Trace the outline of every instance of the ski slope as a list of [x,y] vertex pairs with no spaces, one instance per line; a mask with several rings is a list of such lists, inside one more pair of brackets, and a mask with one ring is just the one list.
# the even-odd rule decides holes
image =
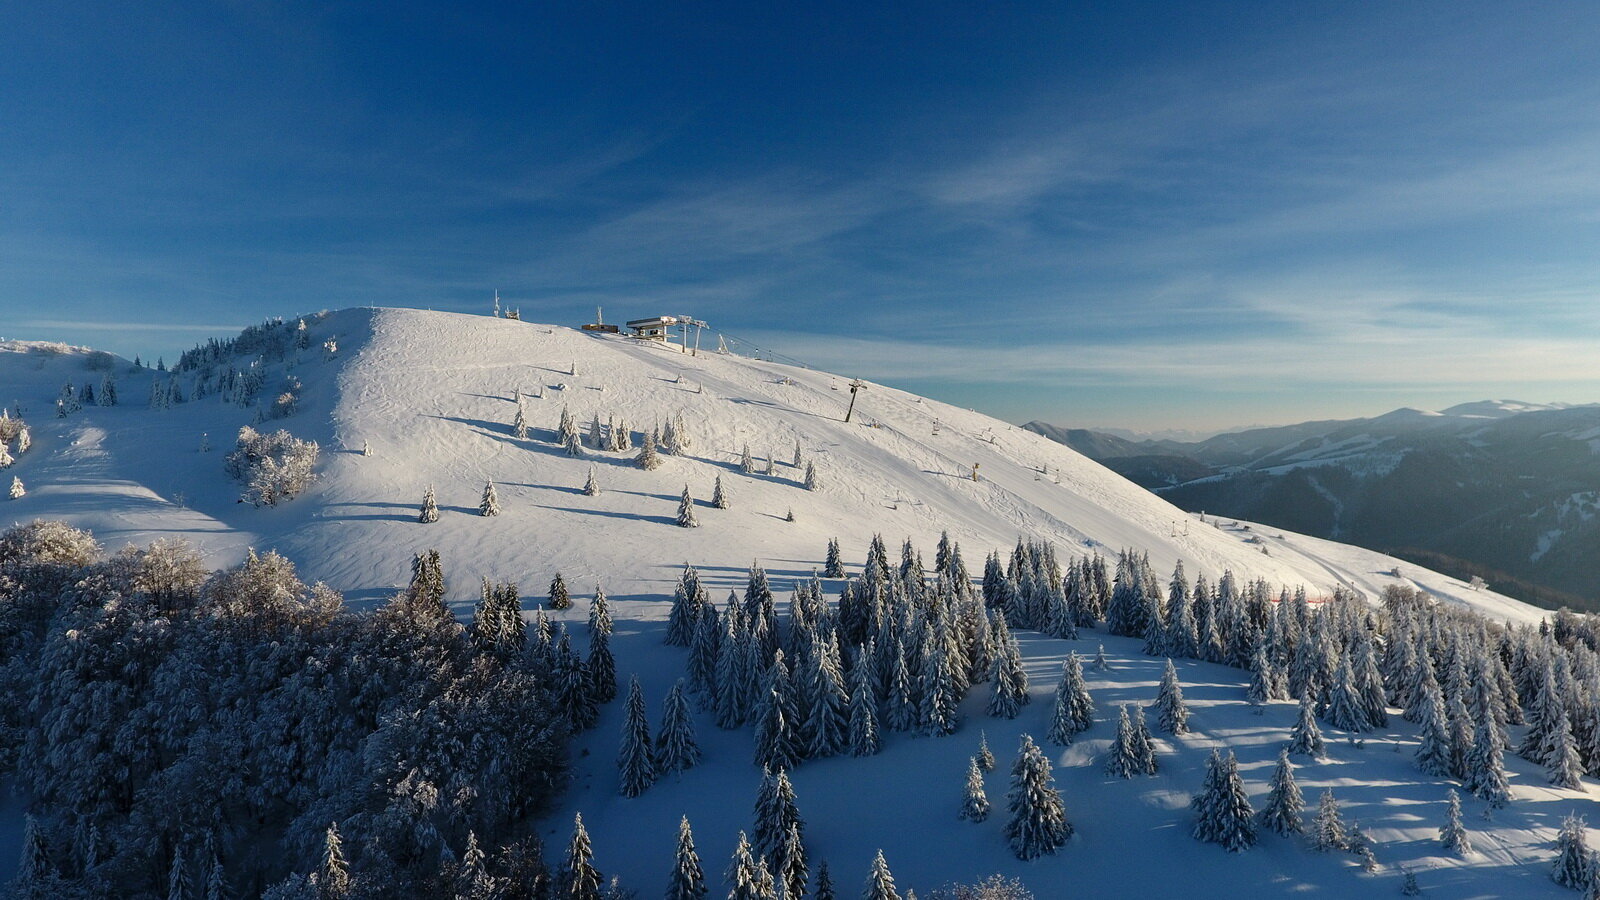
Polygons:
[[[255,413],[212,396],[161,411],[145,408],[153,374],[117,363],[122,405],[47,416],[63,379],[88,379],[83,352],[42,355],[14,342],[0,346],[0,397],[23,404],[36,444],[10,471],[28,483],[28,496],[3,504],[5,523],[57,517],[93,530],[111,548],[169,536],[190,540],[217,566],[238,560],[249,547],[276,549],[359,605],[378,602],[407,580],[413,552],[440,550],[454,603],[467,616],[481,576],[518,582],[531,609],[559,570],[580,602],[562,615],[581,642],[587,595],[601,582],[612,599],[619,675],[639,674],[655,718],[664,692],[682,672],[684,651],[660,645],[672,587],[685,561],[695,565],[719,602],[760,561],[778,592],[821,565],[827,539],[839,538],[853,572],[875,532],[895,548],[908,535],[931,561],[940,530],[948,530],[976,575],[988,550],[1008,550],[1021,537],[1052,541],[1061,557],[1137,547],[1163,576],[1178,562],[1213,581],[1225,571],[1323,595],[1345,585],[1374,596],[1397,581],[1508,622],[1537,622],[1542,611],[1370,551],[1252,525],[1191,516],[1062,445],[986,416],[873,383],[862,392],[847,424],[848,376],[532,323],[420,310],[352,309],[308,319],[312,349],[268,366],[268,389],[288,374],[304,383],[299,413],[257,427],[286,429],[323,446],[318,482],[307,494],[272,509],[236,502],[241,488],[223,473],[222,456]],[[1013,722],[985,718],[982,686],[964,703],[962,731],[945,740],[889,735],[882,756],[809,762],[794,775],[813,859],[826,858],[845,894],[855,892],[879,846],[902,884],[923,895],[943,883],[1001,872],[1019,876],[1043,899],[1093,889],[1215,897],[1291,892],[1340,897],[1399,888],[1399,862],[1414,870],[1430,897],[1558,896],[1544,869],[1561,815],[1592,803],[1582,793],[1546,788],[1541,773],[1508,756],[1516,801],[1488,822],[1468,820],[1481,852],[1463,861],[1441,856],[1433,837],[1442,821],[1446,782],[1423,776],[1410,761],[1415,735],[1404,721],[1299,772],[1309,802],[1327,785],[1379,843],[1380,873],[1362,874],[1350,855],[1325,856],[1272,836],[1240,856],[1192,840],[1187,805],[1213,745],[1234,749],[1256,804],[1295,707],[1273,703],[1260,715],[1243,703],[1245,673],[1197,661],[1180,664],[1196,733],[1160,742],[1162,773],[1135,781],[1108,780],[1098,767],[1121,700],[1153,701],[1161,662],[1140,656],[1138,643],[1086,631],[1077,643],[1022,634],[1035,701]],[[723,871],[739,828],[748,829],[757,782],[748,729],[725,733],[696,718],[706,762],[630,801],[617,796],[613,763],[621,711],[614,703],[576,744],[576,784],[543,829],[555,857],[580,809],[594,839],[597,864],[646,896],[664,888],[680,814],[690,816],[708,873]],[[1049,749],[1077,837],[1054,858],[1018,863],[1000,835],[1009,762],[1022,731],[1042,738],[1060,662],[1070,649],[1090,658],[1102,639],[1114,668],[1089,674],[1099,721],[1074,747]],[[653,472],[634,467],[633,452],[568,457],[553,439],[564,406],[586,437],[592,416],[625,418],[634,434],[681,415],[694,445]],[[955,819],[967,760],[982,728],[1001,764],[987,781],[996,812],[980,826]],[[699,500],[697,529],[673,525],[683,486]],[[808,492],[790,458],[796,443],[819,471],[819,489]],[[775,455],[773,474],[743,474],[738,461],[746,443],[758,458]],[[417,509],[428,484],[438,492],[441,521],[419,525]],[[476,514],[485,478],[497,482],[502,515]],[[513,436],[514,389],[527,395],[529,439]],[[732,499],[727,511],[708,504],[718,474]],[[589,498],[580,489],[592,466],[603,493]]]

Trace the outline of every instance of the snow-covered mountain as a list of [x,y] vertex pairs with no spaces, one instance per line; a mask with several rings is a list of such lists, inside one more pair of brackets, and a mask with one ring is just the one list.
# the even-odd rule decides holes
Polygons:
[[1600,581],[1589,561],[1600,544],[1600,522],[1595,522],[1593,474],[1600,432],[1600,407],[1488,399],[1435,411],[1400,409],[1375,418],[1306,423],[1226,434],[1193,444],[1120,441],[1037,423],[1024,426],[1080,450],[1188,510],[1206,510],[1375,548],[1393,548],[1413,558],[1436,559],[1456,573],[1479,572],[1517,595],[1549,606],[1590,604],[1600,593]]
[[[854,572],[875,533],[895,543],[908,535],[929,557],[941,530],[959,543],[976,573],[985,554],[1025,539],[1052,542],[1062,558],[1137,548],[1164,574],[1179,562],[1214,581],[1225,571],[1322,596],[1344,586],[1374,597],[1396,582],[1500,621],[1537,622],[1541,610],[1374,552],[1274,529],[1192,516],[1067,447],[980,414],[872,383],[861,392],[847,424],[848,380],[808,369],[521,321],[413,310],[359,309],[312,316],[284,342],[253,345],[170,375],[113,361],[120,404],[53,415],[62,382],[102,384],[106,364],[85,354],[42,354],[22,345],[0,346],[0,385],[32,425],[35,445],[8,471],[27,482],[27,496],[3,503],[7,522],[56,517],[93,530],[110,548],[178,535],[202,547],[213,564],[236,562],[249,547],[275,548],[357,604],[373,604],[407,581],[413,553],[439,549],[457,606],[477,601],[479,576],[520,584],[526,605],[538,603],[558,570],[580,597],[602,583],[611,597],[619,673],[639,675],[653,707],[683,670],[684,651],[661,644],[673,584],[686,561],[696,566],[716,599],[743,585],[752,561],[763,565],[780,590],[821,566],[827,540],[837,537]],[[880,846],[901,882],[919,891],[1000,871],[1021,878],[1042,898],[1094,889],[1207,897],[1303,891],[1351,897],[1372,887],[1350,856],[1324,856],[1279,839],[1238,856],[1192,840],[1187,804],[1213,747],[1236,751],[1251,794],[1259,796],[1296,709],[1282,702],[1257,710],[1243,703],[1244,672],[1194,660],[1179,663],[1196,730],[1161,743],[1161,774],[1125,783],[1101,772],[1116,702],[1153,699],[1161,662],[1141,655],[1139,641],[1086,630],[1078,641],[1021,635],[1034,702],[1017,720],[986,719],[979,696],[965,701],[961,731],[945,739],[892,736],[881,756],[811,761],[793,774],[814,857],[827,859],[848,894]],[[1555,895],[1544,873],[1558,818],[1586,795],[1545,786],[1538,768],[1510,758],[1517,802],[1483,825],[1479,853],[1464,860],[1443,854],[1435,843],[1447,782],[1421,775],[1410,760],[1416,729],[1399,719],[1299,772],[1307,796],[1329,786],[1381,846],[1383,890],[1397,890],[1402,862],[1438,897]],[[720,872],[749,816],[760,773],[751,764],[750,733],[698,725],[706,763],[631,800],[618,797],[614,761],[622,711],[611,703],[596,729],[577,738],[577,780],[544,830],[552,849],[563,844],[574,811],[583,812],[600,866],[646,896],[659,890],[670,867],[678,816],[689,815],[709,871]],[[1049,693],[1069,649],[1090,658],[1102,642],[1112,668],[1090,674],[1100,719],[1084,740],[1049,753],[1078,836],[1054,857],[1023,864],[1008,852],[996,819],[977,826],[956,820],[963,778],[981,728],[1004,761],[1022,734],[1046,731]],[[222,457],[243,425],[319,442],[318,480],[305,494],[271,508],[239,502],[241,485],[224,474]],[[626,421],[637,443],[654,424],[680,421],[692,444],[651,472],[633,465],[636,452],[586,450],[574,458],[554,441],[563,408],[586,436],[593,419]],[[257,398],[242,406],[214,383],[225,371],[250,380]],[[683,488],[697,498],[698,528],[675,527]],[[496,482],[502,513],[483,518],[477,507],[486,479]],[[440,520],[421,525],[417,508],[430,484],[438,496]],[[516,437],[514,391],[525,397],[529,435]],[[706,503],[719,476],[731,500],[727,510]],[[818,477],[807,491],[795,448]],[[582,629],[582,603],[558,617]],[[580,490],[592,469],[600,494]],[[758,472],[740,466],[747,445]]]

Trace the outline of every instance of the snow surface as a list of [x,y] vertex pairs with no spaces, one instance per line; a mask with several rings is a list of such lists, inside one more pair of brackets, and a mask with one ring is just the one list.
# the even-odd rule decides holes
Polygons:
[[[325,580],[359,605],[379,601],[407,579],[413,552],[439,548],[457,608],[470,609],[480,576],[518,582],[530,607],[559,569],[578,598],[602,581],[613,602],[619,676],[640,675],[655,719],[665,690],[682,674],[685,651],[660,645],[671,588],[685,560],[696,565],[718,603],[759,560],[779,592],[820,565],[828,538],[840,538],[848,568],[857,571],[874,532],[896,547],[909,534],[930,564],[940,529],[949,529],[975,574],[989,549],[1008,549],[1021,537],[1053,541],[1061,557],[1138,547],[1164,575],[1178,561],[1213,580],[1226,570],[1323,595],[1344,584],[1374,596],[1397,579],[1500,620],[1536,622],[1541,610],[1371,551],[1243,523],[1205,523],[1058,443],[980,414],[872,383],[844,424],[848,378],[801,368],[523,322],[437,312],[355,309],[311,321],[311,348],[289,366],[305,386],[299,414],[260,428],[285,427],[324,446],[318,483],[305,495],[271,510],[236,503],[240,488],[222,473],[222,457],[252,412],[210,397],[159,412],[145,408],[150,373],[119,375],[123,405],[46,418],[64,373],[33,368],[36,353],[0,344],[0,395],[21,398],[37,442],[12,470],[29,484],[27,497],[6,502],[4,522],[58,517],[93,530],[110,548],[178,535],[200,546],[214,565],[236,561],[248,546],[284,551],[307,578]],[[1161,743],[1161,774],[1128,782],[1104,778],[1097,758],[1113,732],[1117,700],[1153,700],[1162,661],[1142,657],[1137,643],[1088,631],[1075,643],[1022,633],[1034,701],[1014,722],[985,718],[983,686],[964,703],[961,732],[943,740],[890,735],[880,757],[807,762],[794,776],[813,861],[826,858],[846,896],[859,888],[874,850],[882,847],[900,883],[924,894],[946,881],[1015,873],[1044,899],[1117,883],[1119,893],[1220,897],[1305,891],[1322,897],[1397,890],[1404,862],[1433,897],[1556,896],[1545,870],[1560,817],[1591,802],[1581,793],[1550,788],[1523,760],[1509,759],[1516,801],[1486,825],[1466,801],[1478,854],[1463,861],[1440,855],[1435,839],[1448,783],[1423,776],[1410,761],[1416,735],[1407,722],[1368,737],[1364,750],[1337,743],[1330,760],[1299,767],[1309,801],[1327,785],[1378,841],[1382,873],[1363,875],[1350,855],[1325,856],[1272,836],[1240,856],[1192,840],[1187,802],[1213,745],[1233,749],[1258,806],[1278,747],[1295,717],[1292,704],[1272,704],[1259,716],[1243,703],[1245,673],[1200,662],[1179,663],[1196,733]],[[725,733],[696,716],[706,763],[629,801],[617,795],[613,764],[622,712],[614,703],[576,744],[576,783],[544,828],[551,848],[563,847],[574,811],[582,810],[601,868],[648,896],[665,886],[679,815],[689,815],[708,873],[723,871],[739,828],[748,829],[757,784],[749,729]],[[1000,833],[1010,759],[1024,730],[1042,741],[1056,677],[1068,649],[1090,658],[1102,638],[1115,668],[1090,674],[1099,722],[1072,748],[1048,748],[1077,837],[1055,857],[1024,864],[1010,856]],[[633,452],[569,458],[553,442],[564,404],[586,436],[592,415],[624,417],[635,432],[681,414],[695,445],[650,473],[632,466]],[[981,826],[956,820],[967,759],[984,728],[1000,765],[986,780],[996,812]],[[773,475],[745,475],[737,463],[742,445],[776,458]],[[819,471],[820,490],[807,492],[790,460],[796,440]],[[701,502],[696,530],[672,524],[683,485]],[[496,519],[476,515],[484,479],[495,479],[503,511]],[[514,387],[528,393],[529,440],[513,437]],[[415,521],[426,485],[437,487],[441,521]],[[732,508],[709,507],[712,480],[722,474]],[[591,465],[604,492],[591,499],[579,490]],[[561,616],[582,636],[582,602]],[[319,346],[332,337],[340,349],[330,360]]]

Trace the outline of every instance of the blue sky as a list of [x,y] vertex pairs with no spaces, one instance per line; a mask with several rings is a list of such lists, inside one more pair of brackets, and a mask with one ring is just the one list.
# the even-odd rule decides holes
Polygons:
[[641,4],[313,4],[229,2],[183,4],[22,4],[0,30],[0,334],[165,354],[268,316],[370,303],[486,312],[493,289],[533,319],[577,325],[603,304],[610,319],[680,311],[819,366],[903,386],[1019,421],[1195,429],[1351,415],[1491,397],[1600,401],[1600,6],[1591,3]]

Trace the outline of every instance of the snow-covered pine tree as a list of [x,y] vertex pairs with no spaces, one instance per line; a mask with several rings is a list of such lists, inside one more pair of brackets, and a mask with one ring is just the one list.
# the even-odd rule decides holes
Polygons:
[[1251,678],[1246,690],[1246,700],[1250,705],[1259,707],[1265,705],[1273,696],[1274,667],[1268,654],[1266,641],[1257,644],[1252,656],[1250,669]]
[[669,455],[677,455],[678,449],[675,423],[671,417],[667,417],[660,431],[659,450]]
[[679,527],[688,528],[698,527],[699,524],[695,515],[693,499],[686,484],[682,492],[676,518],[676,523]]
[[575,429],[566,438],[563,445],[563,449],[566,455],[575,458],[584,458],[587,454],[583,447],[581,439]]
[[994,658],[990,676],[991,694],[987,709],[988,715],[999,718],[1015,718],[1028,700],[1028,685],[1019,645],[1007,626],[1006,617],[1003,611],[996,610],[993,620],[991,643],[994,649]]
[[816,874],[815,885],[812,894],[812,900],[837,900],[827,862],[825,860],[819,862]]
[[1091,664],[1091,668],[1097,671],[1107,671],[1111,668],[1105,654],[1105,649],[1103,643],[1098,645],[1095,657]]
[[1448,793],[1446,820],[1439,832],[1439,839],[1442,848],[1459,856],[1466,856],[1472,852],[1470,839],[1464,827],[1459,794],[1453,787]]
[[333,900],[342,900],[349,895],[352,889],[352,877],[342,849],[342,841],[335,823],[330,824],[324,835],[322,858],[316,872],[316,883],[321,896]]
[[743,473],[749,475],[757,474],[757,467],[747,442],[741,448],[740,466]]
[[1561,886],[1577,889],[1585,889],[1595,874],[1591,862],[1591,855],[1587,846],[1586,822],[1582,816],[1570,813],[1564,819],[1556,839],[1556,855],[1550,875]]
[[519,400],[516,410],[512,427],[514,436],[517,440],[526,440],[528,437],[529,425],[527,421],[525,407]]
[[638,679],[635,675],[631,679],[617,763],[619,772],[619,791],[624,797],[633,798],[643,793],[655,780],[655,768],[643,695]]
[[826,558],[822,576],[828,578],[842,578],[846,576],[842,564],[839,541],[835,538],[829,540],[826,554]]
[[595,412],[592,418],[589,431],[589,441],[590,447],[597,451],[602,451],[606,449],[601,423],[597,412]]
[[480,503],[480,515],[485,517],[496,516],[500,515],[500,507],[496,489],[493,480],[486,480]]
[[1546,766],[1549,783],[1557,787],[1569,789],[1578,789],[1582,787],[1581,776],[1584,770],[1583,762],[1579,754],[1577,743],[1573,736],[1567,717],[1562,715],[1550,739],[1554,749],[1548,755],[1548,761]]
[[1142,773],[1148,775],[1156,774],[1158,767],[1154,743],[1147,724],[1142,706],[1134,703],[1131,716],[1133,732],[1132,738],[1136,761]]
[[563,405],[557,431],[557,444],[563,446],[569,445],[571,438],[576,437],[578,433],[575,421],[567,405]]
[[781,896],[799,898],[804,896],[809,876],[809,867],[798,824],[791,824],[786,832],[784,840],[774,862],[774,873],[776,882],[781,888]]
[[708,894],[703,867],[695,847],[691,827],[685,815],[680,821],[674,867],[665,896],[666,900],[703,900]]
[[1342,657],[1339,662],[1329,694],[1325,717],[1331,727],[1348,732],[1364,732],[1370,730],[1370,724],[1354,683],[1354,677],[1348,657]]
[[819,480],[815,463],[807,460],[803,482],[804,488],[808,491],[816,491],[819,487]]
[[[1417,711],[1417,720],[1420,742],[1415,757],[1418,767],[1426,774],[1442,777],[1452,775],[1451,746],[1448,715],[1437,680],[1430,677],[1422,681],[1419,696],[1413,706]],[[1431,668],[1431,664],[1426,664],[1424,668]]]
[[1309,835],[1313,849],[1324,852],[1348,849],[1348,834],[1336,799],[1330,789],[1325,789],[1319,799],[1318,811],[1312,821]]
[[575,817],[574,830],[568,846],[567,854],[560,872],[558,888],[562,893],[564,900],[601,900],[601,891],[605,878],[594,865],[591,841],[582,821],[580,812]]
[[1491,721],[1480,721],[1474,733],[1473,745],[1466,761],[1467,774],[1466,786],[1475,796],[1484,801],[1491,810],[1499,808],[1510,800],[1510,791],[1500,745],[1493,733]]
[[981,822],[985,820],[990,809],[990,803],[986,796],[984,789],[983,773],[977,757],[969,758],[969,765],[964,793],[959,815],[961,819],[974,822]]
[[1133,726],[1128,711],[1128,704],[1119,704],[1119,715],[1116,735],[1109,748],[1104,770],[1107,775],[1126,779],[1142,773],[1143,765],[1138,756]]
[[772,771],[764,769],[762,783],[756,799],[754,814],[755,818],[752,843],[756,851],[764,858],[778,860],[792,830],[803,840],[805,823],[799,812],[792,783],[783,769]]
[[1309,693],[1302,696],[1299,709],[1299,716],[1291,731],[1287,749],[1290,753],[1306,755],[1319,758],[1325,755],[1325,743],[1315,719],[1314,710]]
[[590,681],[590,695],[597,704],[608,703],[617,696],[617,683],[615,659],[609,647],[610,630],[595,630],[591,632],[588,655],[585,667]]
[[586,480],[582,488],[582,493],[587,496],[597,496],[600,492],[600,488],[597,482],[594,469],[590,467],[587,474]]
[[1254,815],[1238,771],[1237,760],[1232,752],[1223,758],[1214,749],[1209,760],[1205,787],[1193,802],[1199,814],[1193,833],[1197,840],[1219,843],[1229,852],[1238,852],[1254,845],[1256,838]]
[[645,434],[640,451],[635,460],[635,464],[640,468],[648,471],[656,469],[662,464],[657,449],[654,432],[649,432]]
[[977,754],[974,758],[983,772],[992,772],[996,766],[996,761],[987,743],[986,732],[980,730],[980,741]]
[[550,586],[548,603],[551,609],[558,610],[564,610],[570,608],[572,604],[568,590],[563,577],[559,571],[555,575]]
[[[801,759],[792,707],[776,686],[770,686],[761,699],[759,706],[755,711],[756,725],[754,739],[756,764],[781,769],[791,768],[798,765]],[[775,664],[775,668],[781,667],[781,661]]]
[[1289,760],[1287,748],[1281,748],[1276,766],[1269,782],[1269,792],[1267,800],[1259,816],[1260,824],[1275,833],[1286,836],[1304,832],[1304,801],[1303,796],[1294,778],[1293,768]]
[[1073,829],[1066,817],[1061,797],[1054,787],[1050,763],[1028,735],[1024,734],[1019,752],[1012,768],[1012,785],[1008,795],[1008,819],[1004,833],[1014,854],[1025,862],[1053,852],[1071,837]]
[[800,468],[803,461],[800,440],[796,439],[793,450],[791,464],[793,468]]
[[26,495],[26,489],[22,481],[19,476],[14,476],[9,489],[9,499],[16,500]]
[[711,502],[713,507],[719,509],[729,509],[729,502],[720,473],[715,477],[714,488]]
[[764,858],[754,855],[745,833],[740,831],[732,862],[725,877],[730,887],[728,900],[776,900],[776,887]]
[[439,515],[434,488],[431,484],[426,487],[417,522],[425,524],[436,523],[439,519]]
[[1188,710],[1185,704],[1180,683],[1172,660],[1168,658],[1160,684],[1156,705],[1158,713],[1158,726],[1164,733],[1175,736],[1188,733]]
[[892,874],[880,848],[872,864],[862,896],[863,900],[901,900]]
[[849,706],[849,748],[852,756],[861,757],[875,755],[881,750],[881,744],[874,692],[871,682],[870,666],[864,661],[859,661],[851,674],[851,690]]
[[[370,457],[374,454],[369,440],[363,440],[361,455],[364,457]],[[203,434],[202,452],[209,450],[209,443]]]
[[697,743],[693,720],[684,690],[684,683],[680,678],[669,691],[664,701],[661,724],[655,749],[657,774],[661,775],[689,770],[699,762],[701,753]]

